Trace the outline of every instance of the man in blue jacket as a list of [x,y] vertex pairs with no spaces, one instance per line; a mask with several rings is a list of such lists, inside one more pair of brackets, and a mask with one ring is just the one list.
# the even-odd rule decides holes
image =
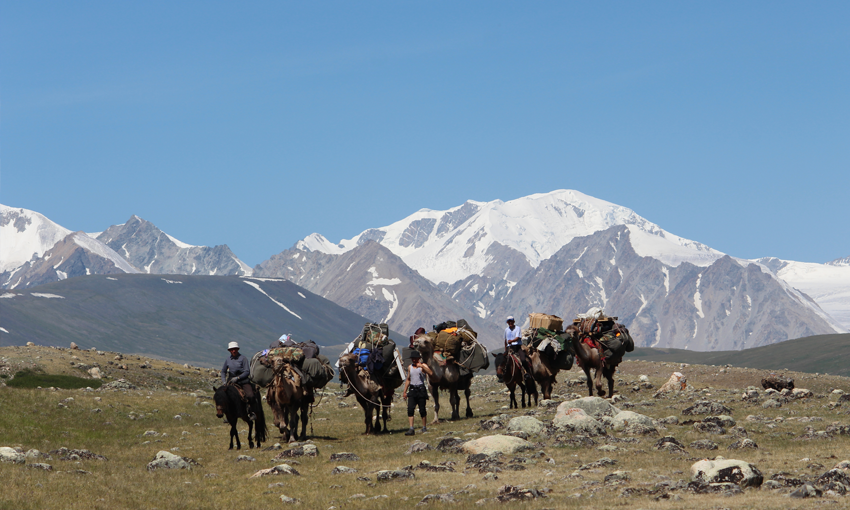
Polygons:
[[247,406],[248,418],[253,421],[257,417],[252,410],[252,405],[254,402],[254,396],[253,385],[249,382],[250,370],[249,360],[245,356],[240,354],[238,342],[233,341],[228,344],[228,349],[230,356],[225,361],[221,371],[222,384],[232,383],[241,387],[247,400]]

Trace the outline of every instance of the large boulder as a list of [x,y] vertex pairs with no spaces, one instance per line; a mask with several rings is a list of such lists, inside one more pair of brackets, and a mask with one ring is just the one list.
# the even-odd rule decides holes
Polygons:
[[678,393],[687,389],[687,379],[685,375],[679,372],[674,372],[670,377],[667,382],[664,383],[658,391],[655,396],[659,397],[664,395]]
[[19,464],[23,464],[26,462],[26,458],[25,454],[19,452],[12,448],[8,447],[0,447],[0,462],[14,463]]
[[618,432],[632,433],[637,434],[644,434],[648,431],[657,432],[657,428],[655,420],[647,416],[630,411],[621,411],[612,418],[613,424],[613,429]]
[[757,467],[745,461],[718,457],[714,460],[702,460],[692,465],[691,469],[692,481],[709,484],[716,483],[734,483],[744,487],[758,487],[762,484],[764,477]]
[[483,454],[492,455],[500,453],[507,455],[515,453],[523,450],[532,449],[533,445],[527,441],[517,437],[502,435],[492,435],[465,442],[462,447],[463,451],[470,454]]
[[793,379],[781,376],[772,375],[768,377],[761,380],[761,384],[764,389],[772,389],[779,391],[786,389],[792,390],[795,388]]
[[553,425],[561,432],[569,433],[573,435],[594,436],[604,435],[606,430],[604,425],[589,415],[584,410],[577,408],[559,408],[558,412],[553,420]]
[[544,429],[545,425],[539,420],[530,416],[520,416],[511,419],[508,424],[507,428],[509,432],[522,432],[530,436],[537,435]]
[[598,397],[586,397],[564,402],[559,405],[557,411],[558,414],[569,409],[580,409],[593,418],[598,419],[603,416],[613,417],[621,411],[611,404],[609,400]]

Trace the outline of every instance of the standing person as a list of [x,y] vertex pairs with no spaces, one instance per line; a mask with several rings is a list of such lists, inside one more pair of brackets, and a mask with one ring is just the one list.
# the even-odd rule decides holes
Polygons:
[[521,329],[515,325],[515,321],[513,316],[508,316],[506,322],[507,322],[507,326],[505,330],[505,339],[504,343],[506,353],[511,352],[515,353],[519,356],[524,374],[524,378],[527,382],[531,377],[531,370],[528,366],[525,350],[522,347]]
[[427,389],[425,385],[426,375],[432,375],[433,373],[429,366],[421,362],[421,354],[415,350],[410,353],[411,359],[411,364],[408,368],[408,372],[402,396],[408,401],[408,415],[410,428],[404,435],[414,435],[414,412],[417,405],[422,419],[422,433],[427,432],[426,421],[426,404],[428,397]]
[[250,374],[249,360],[239,352],[239,346],[237,342],[233,341],[228,344],[228,350],[230,355],[225,361],[221,371],[222,384],[232,383],[241,387],[247,400],[247,410],[248,418],[252,421],[257,418],[252,409],[252,405],[254,401],[254,395],[253,386],[248,379]]

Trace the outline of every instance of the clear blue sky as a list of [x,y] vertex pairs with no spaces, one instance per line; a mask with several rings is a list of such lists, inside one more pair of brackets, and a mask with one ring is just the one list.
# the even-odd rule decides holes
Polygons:
[[207,245],[228,244],[240,258],[253,266],[315,231],[335,241],[397,220],[421,208],[444,209],[472,200],[508,199],[567,187],[628,207],[669,231],[741,258],[771,256],[822,263],[850,253],[850,2],[112,2],[26,2],[0,1],[0,203],[39,211],[68,229],[98,231],[138,214],[184,242]]

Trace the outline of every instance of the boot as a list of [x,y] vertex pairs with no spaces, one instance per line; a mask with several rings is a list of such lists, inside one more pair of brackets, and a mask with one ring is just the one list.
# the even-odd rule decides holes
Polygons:
[[255,421],[257,417],[256,416],[252,409],[252,406],[249,402],[246,406],[247,416],[249,421]]

